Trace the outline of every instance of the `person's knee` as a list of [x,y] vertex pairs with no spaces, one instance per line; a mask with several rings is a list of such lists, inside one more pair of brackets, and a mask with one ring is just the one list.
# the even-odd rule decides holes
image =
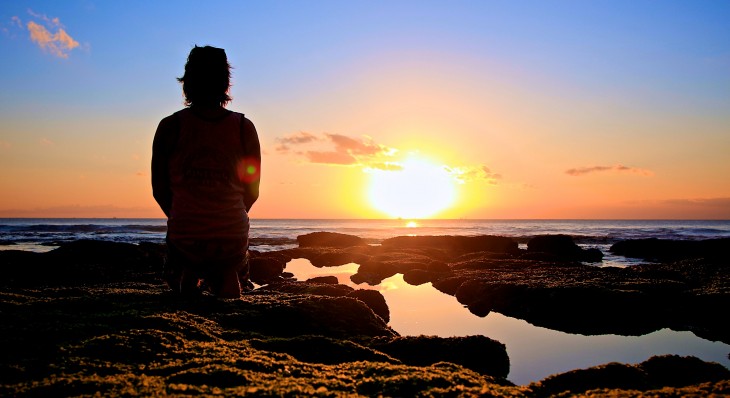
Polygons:
[[209,281],[211,290],[212,293],[218,297],[223,298],[236,298],[240,297],[241,290],[237,272],[232,269],[223,271],[212,276]]
[[190,268],[185,268],[182,272],[181,277],[179,283],[179,293],[186,295],[195,295],[200,294],[199,284],[200,280],[198,275]]

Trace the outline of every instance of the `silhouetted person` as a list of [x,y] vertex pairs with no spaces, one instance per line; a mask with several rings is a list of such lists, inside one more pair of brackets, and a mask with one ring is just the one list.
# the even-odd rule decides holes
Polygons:
[[259,193],[261,155],[258,137],[254,124],[239,113],[224,108],[231,100],[228,94],[230,86],[230,67],[224,50],[208,46],[202,47],[195,46],[188,56],[184,75],[177,80],[182,83],[186,107],[162,120],[155,134],[152,159],[152,186],[155,199],[168,218],[167,225],[168,260],[165,266],[165,280],[174,291],[186,294],[197,294],[204,285],[216,296],[227,298],[240,297],[239,274],[246,283],[248,270],[247,257],[249,222],[248,214]]

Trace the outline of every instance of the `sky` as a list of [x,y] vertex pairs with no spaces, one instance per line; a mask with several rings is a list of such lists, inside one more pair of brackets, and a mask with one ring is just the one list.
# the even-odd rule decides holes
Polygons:
[[716,1],[269,1],[167,2],[85,1],[7,1],[0,3],[0,217],[164,217],[151,195],[150,174],[151,143],[159,120],[184,107],[179,82],[187,55],[195,44],[225,48],[233,69],[230,109],[244,113],[257,127],[263,153],[261,194],[250,215],[255,218],[367,218],[576,219],[730,219],[730,2]]

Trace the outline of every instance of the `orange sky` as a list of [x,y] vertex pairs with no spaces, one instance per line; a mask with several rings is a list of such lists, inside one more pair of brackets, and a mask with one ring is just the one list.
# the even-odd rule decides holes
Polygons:
[[[152,138],[158,121],[181,107],[180,87],[176,82],[192,43],[224,46],[234,67],[231,109],[243,112],[258,126],[263,152],[261,196],[251,215],[260,218],[357,218],[424,217],[457,218],[730,219],[730,44],[717,38],[727,29],[728,8],[684,5],[683,13],[656,12],[651,22],[640,16],[645,3],[625,4],[611,11],[588,3],[573,9],[570,19],[560,10],[521,9],[513,5],[425,6],[415,10],[421,18],[404,18],[413,11],[394,5],[352,14],[352,5],[329,6],[338,19],[323,21],[316,29],[296,18],[300,5],[273,13],[263,4],[250,11],[260,16],[251,28],[222,23],[226,16],[219,13],[195,27],[183,23],[187,14],[181,11],[174,26],[160,6],[125,11],[109,4],[92,11],[38,2],[30,14],[25,6],[2,6],[2,44],[7,55],[0,71],[0,217],[163,217],[152,198],[149,177]],[[128,38],[111,33],[125,24],[124,12],[146,18]],[[32,35],[42,27],[50,33],[45,40]]]

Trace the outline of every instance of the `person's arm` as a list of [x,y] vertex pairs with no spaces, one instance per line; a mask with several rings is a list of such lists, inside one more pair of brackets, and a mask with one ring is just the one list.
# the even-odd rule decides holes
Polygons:
[[246,152],[244,154],[241,167],[239,167],[239,178],[244,186],[244,203],[248,213],[259,196],[259,191],[261,172],[261,157],[260,144],[255,126],[250,120],[244,118],[242,121],[242,132],[243,146]]
[[169,172],[169,161],[178,135],[179,123],[177,116],[173,115],[163,119],[158,126],[154,139],[153,144],[151,168],[151,175],[153,195],[155,199],[165,215],[169,217],[172,204],[172,193],[170,185]]

